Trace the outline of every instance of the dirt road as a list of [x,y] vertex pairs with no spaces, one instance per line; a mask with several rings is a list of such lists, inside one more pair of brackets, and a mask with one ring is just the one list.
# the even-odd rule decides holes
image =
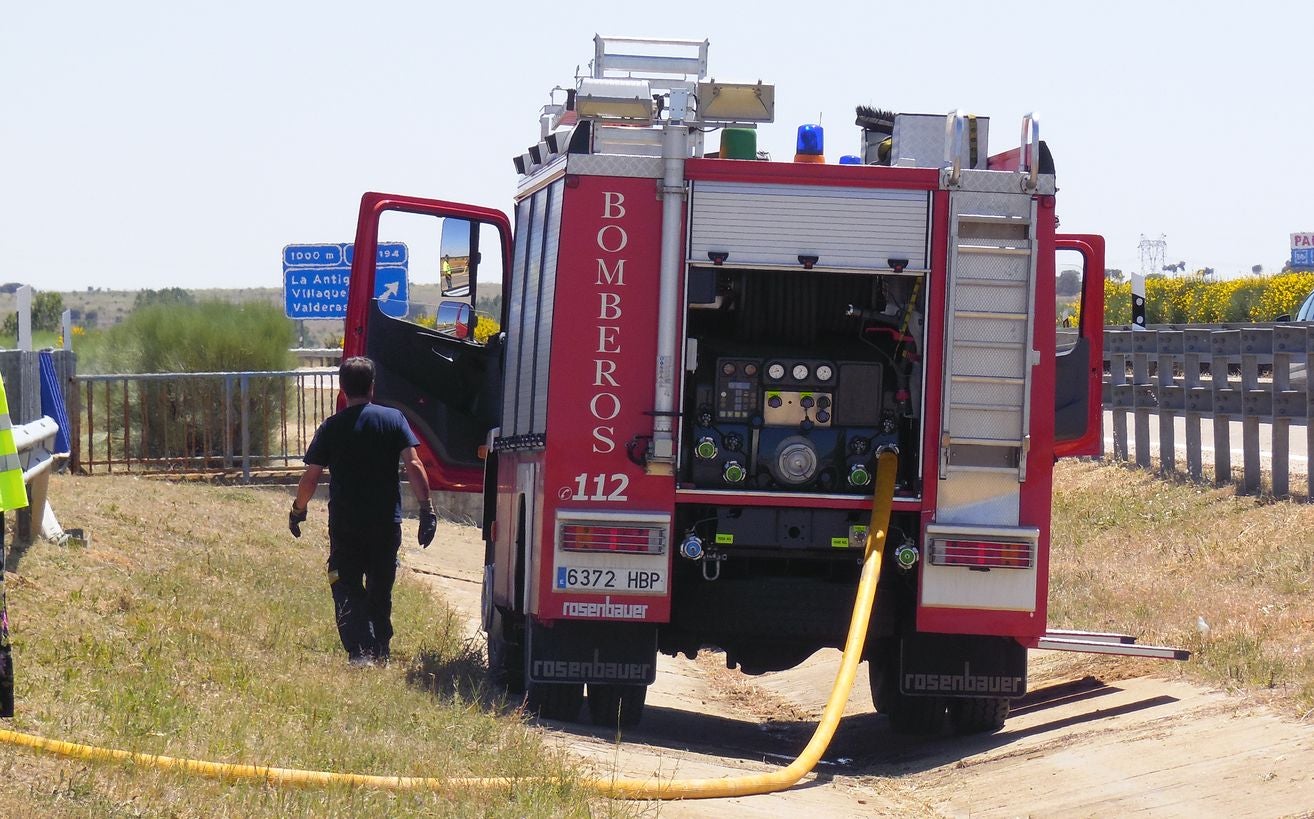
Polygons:
[[[1050,816],[1290,816],[1314,811],[1314,726],[1283,719],[1240,699],[1165,678],[1135,677],[1108,683],[1084,674],[1070,656],[1033,652],[1029,695],[1016,705],[1003,731],[989,736],[916,739],[895,736],[872,708],[863,665],[841,728],[814,774],[788,792],[739,799],[653,804],[653,812],[668,816]],[[794,670],[754,677],[726,670],[715,655],[705,653],[696,661],[661,656],[642,726],[621,738],[588,725],[543,722],[543,730],[573,753],[591,761],[599,774],[633,777],[712,777],[767,772],[790,762],[807,741],[832,685],[840,654],[825,650]],[[403,561],[467,617],[472,635],[477,633],[483,547],[476,529],[443,522],[433,549],[408,549]]]

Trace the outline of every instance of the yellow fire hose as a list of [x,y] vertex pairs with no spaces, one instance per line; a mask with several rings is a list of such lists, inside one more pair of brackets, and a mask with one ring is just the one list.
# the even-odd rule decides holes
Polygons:
[[[678,780],[657,780],[622,778],[584,778],[582,786],[605,796],[624,799],[659,799],[726,798],[770,793],[791,787],[813,769],[833,737],[845,707],[862,653],[875,597],[892,505],[898,456],[887,450],[878,459],[874,500],[861,575],[850,626],[835,683],[811,741],[790,765],[774,772],[737,777]],[[90,761],[122,761],[231,781],[243,780],[295,786],[342,785],[398,790],[443,790],[507,788],[533,778],[499,777],[440,778],[367,775],[210,762],[92,746],[56,740],[0,728],[0,742]]]

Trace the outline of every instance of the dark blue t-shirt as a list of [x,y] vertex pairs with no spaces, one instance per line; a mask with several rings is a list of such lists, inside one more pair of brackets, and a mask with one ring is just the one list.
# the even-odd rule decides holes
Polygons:
[[356,525],[402,521],[398,469],[400,455],[403,450],[419,443],[401,411],[371,403],[346,407],[322,423],[307,450],[304,459],[305,463],[327,467],[330,474],[329,497],[329,522]]

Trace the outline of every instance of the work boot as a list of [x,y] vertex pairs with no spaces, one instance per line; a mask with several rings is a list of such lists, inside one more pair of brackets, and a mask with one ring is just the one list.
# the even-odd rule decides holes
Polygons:
[[371,656],[364,654],[354,655],[349,658],[349,665],[354,668],[366,668],[373,667],[375,663]]

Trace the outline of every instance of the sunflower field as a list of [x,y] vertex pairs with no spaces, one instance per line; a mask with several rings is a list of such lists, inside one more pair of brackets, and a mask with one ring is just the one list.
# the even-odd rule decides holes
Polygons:
[[[1292,315],[1314,288],[1314,272],[1295,272],[1270,276],[1214,281],[1188,277],[1178,278],[1155,277],[1146,279],[1146,324],[1189,324],[1271,322],[1281,315]],[[1105,280],[1105,325],[1127,325],[1131,323],[1131,283]]]

